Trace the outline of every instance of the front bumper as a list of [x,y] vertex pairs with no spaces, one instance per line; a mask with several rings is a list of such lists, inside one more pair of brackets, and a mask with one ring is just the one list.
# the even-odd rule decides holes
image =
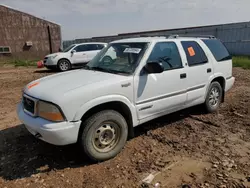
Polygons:
[[44,61],[43,61],[45,66],[56,66],[57,64],[57,63],[56,59],[52,59],[51,57],[46,58],[48,59],[44,59]]
[[66,145],[73,144],[77,142],[79,130],[81,123],[81,121],[75,122],[61,122],[57,123],[48,121],[39,117],[35,118],[25,113],[24,111],[21,103],[19,103],[17,109],[17,113],[20,120],[25,126],[30,133],[40,139],[48,143],[55,145]]

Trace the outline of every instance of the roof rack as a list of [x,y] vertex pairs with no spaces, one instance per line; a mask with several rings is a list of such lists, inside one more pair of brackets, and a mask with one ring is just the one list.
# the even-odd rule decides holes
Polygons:
[[164,37],[166,36],[158,35],[139,35],[139,37]]
[[214,39],[217,37],[210,35],[197,35],[193,34],[195,35],[190,34],[192,35],[188,34],[181,35],[175,34],[177,35],[170,35],[166,38],[173,38],[186,37],[201,38],[205,38]]

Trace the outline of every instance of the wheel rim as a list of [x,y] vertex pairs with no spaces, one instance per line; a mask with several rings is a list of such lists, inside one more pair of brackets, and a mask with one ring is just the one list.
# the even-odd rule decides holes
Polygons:
[[113,122],[103,122],[96,130],[93,136],[92,142],[94,146],[95,149],[99,152],[108,152],[112,150],[117,144],[120,138],[120,130],[119,125]]
[[110,65],[112,61],[112,58],[108,57],[104,57],[103,60],[103,64],[107,64]]
[[217,106],[219,102],[220,93],[218,88],[217,87],[213,87],[211,90],[210,94],[209,95],[209,104],[212,106]]
[[66,61],[62,61],[59,66],[60,66],[60,69],[64,71],[69,69],[69,63]]

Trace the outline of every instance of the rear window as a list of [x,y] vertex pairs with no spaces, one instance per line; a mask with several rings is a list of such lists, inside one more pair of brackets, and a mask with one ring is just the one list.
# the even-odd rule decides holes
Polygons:
[[207,63],[208,61],[208,60],[203,50],[197,42],[193,41],[182,41],[181,43],[185,51],[189,67],[190,66],[201,65]]
[[232,58],[225,46],[220,41],[216,39],[204,39],[202,40],[210,50],[217,61],[221,61],[228,60],[232,59]]

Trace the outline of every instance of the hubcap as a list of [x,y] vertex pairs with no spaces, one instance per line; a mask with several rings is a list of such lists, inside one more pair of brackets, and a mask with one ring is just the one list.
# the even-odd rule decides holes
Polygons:
[[112,62],[112,58],[108,57],[104,57],[103,60],[103,64],[110,65]]
[[114,148],[118,142],[119,140],[120,135],[119,128],[117,124],[112,122],[103,122],[100,127],[96,130],[92,141],[94,146],[97,151],[102,152],[108,152]]
[[219,102],[219,98],[220,94],[219,93],[219,89],[216,87],[212,88],[212,89],[209,96],[209,104],[212,106],[216,106]]
[[64,61],[60,63],[60,69],[66,71],[64,70],[68,70],[69,66],[68,62]]

